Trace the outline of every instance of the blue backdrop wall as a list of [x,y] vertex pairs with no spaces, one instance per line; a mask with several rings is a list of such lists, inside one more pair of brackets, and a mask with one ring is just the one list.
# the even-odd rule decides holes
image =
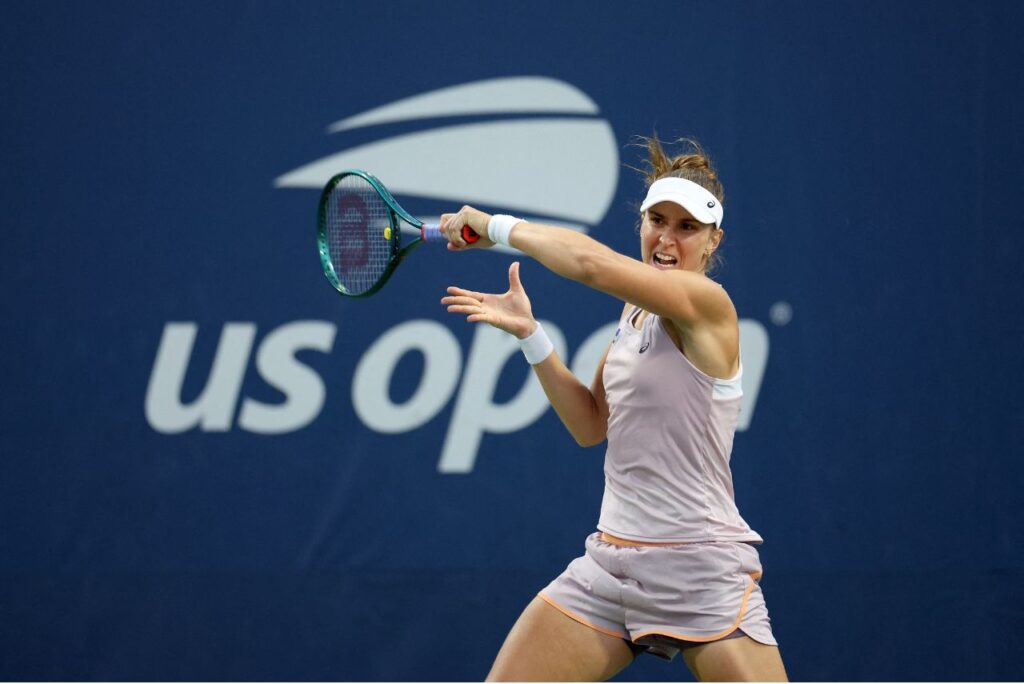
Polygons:
[[[481,679],[520,609],[581,550],[597,519],[603,449],[578,449],[528,381],[527,365],[491,335],[441,311],[445,285],[501,290],[511,253],[452,254],[425,246],[371,300],[342,300],[320,274],[313,239],[318,184],[345,165],[364,165],[390,184],[412,212],[429,217],[468,202],[574,226],[624,253],[636,254],[635,209],[643,191],[632,135],[697,136],[716,158],[727,190],[725,265],[720,274],[743,319],[747,404],[733,455],[737,500],[746,518],[763,536],[764,590],[790,676],[813,680],[1019,679],[1024,635],[1024,555],[1021,544],[1022,314],[1021,228],[1024,5],[1013,2],[477,3],[4,3],[0,10],[2,324],[0,373],[0,677],[18,679]],[[563,353],[583,375],[621,305],[526,262],[522,274],[537,313],[564,337]],[[619,676],[620,680],[689,679],[684,665],[646,658]]]

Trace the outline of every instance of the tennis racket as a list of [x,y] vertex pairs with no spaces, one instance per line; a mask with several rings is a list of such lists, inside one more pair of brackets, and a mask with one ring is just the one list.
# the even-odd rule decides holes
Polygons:
[[[424,224],[404,210],[380,181],[365,171],[355,169],[344,171],[332,177],[324,188],[319,202],[317,236],[319,256],[325,276],[340,294],[352,297],[364,297],[374,294],[385,284],[403,258],[425,241],[445,240],[437,224]],[[420,230],[420,235],[403,247],[401,243],[401,225],[402,221]],[[464,226],[462,236],[470,244],[480,238],[469,226]]]

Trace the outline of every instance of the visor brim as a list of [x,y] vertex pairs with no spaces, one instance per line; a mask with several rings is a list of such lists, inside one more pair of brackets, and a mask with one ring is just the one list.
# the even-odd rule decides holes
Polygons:
[[688,196],[673,192],[660,194],[646,198],[640,208],[641,212],[645,212],[650,208],[662,202],[670,202],[676,204],[686,210],[695,219],[703,224],[710,224],[720,228],[721,220],[721,214],[706,206],[707,202],[702,199]]

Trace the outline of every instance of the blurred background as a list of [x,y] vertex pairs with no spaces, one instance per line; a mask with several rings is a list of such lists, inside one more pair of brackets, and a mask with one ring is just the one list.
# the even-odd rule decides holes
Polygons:
[[[0,8],[2,327],[0,342],[0,678],[24,680],[480,680],[524,605],[577,555],[596,524],[603,484],[603,447],[581,450],[563,429],[507,340],[444,313],[439,301],[447,284],[503,292],[513,254],[421,247],[374,298],[338,297],[321,273],[313,239],[318,189],[334,171],[361,165],[380,177],[412,213],[429,218],[465,203],[572,226],[626,254],[637,255],[636,208],[644,192],[634,135],[699,138],[718,165],[727,192],[722,281],[742,316],[746,398],[732,459],[738,505],[762,537],[763,587],[789,675],[796,680],[1019,680],[1024,634],[1024,554],[1021,533],[1023,403],[1021,229],[1024,4],[1016,2],[424,2],[404,2],[4,3]],[[523,261],[523,283],[574,369],[589,374],[622,304]],[[683,663],[642,657],[616,680],[690,680]]]

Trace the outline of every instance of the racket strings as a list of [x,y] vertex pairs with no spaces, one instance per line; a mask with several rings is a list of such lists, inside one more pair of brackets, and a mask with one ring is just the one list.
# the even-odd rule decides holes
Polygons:
[[327,208],[327,237],[329,256],[339,282],[352,294],[358,295],[369,291],[387,270],[391,255],[391,236],[390,213],[387,206],[370,183],[360,176],[350,175],[342,179],[332,191]]

